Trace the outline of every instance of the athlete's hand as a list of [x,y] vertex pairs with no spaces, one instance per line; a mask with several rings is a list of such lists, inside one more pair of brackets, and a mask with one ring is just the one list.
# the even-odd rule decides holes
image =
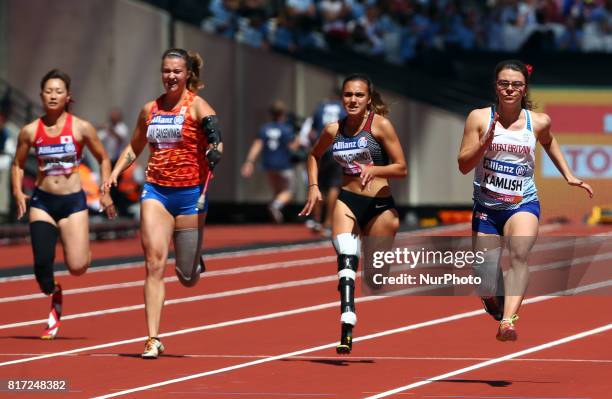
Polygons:
[[493,119],[486,133],[481,137],[480,141],[480,145],[483,146],[487,147],[492,143],[494,136],[496,124],[499,119],[499,114],[495,111]]
[[110,195],[111,186],[112,187],[116,187],[117,185],[118,175],[117,175],[114,170],[110,175],[107,180],[104,181],[100,188],[102,196],[109,195]]
[[109,193],[107,193],[102,195],[100,201],[101,207],[100,212],[105,212],[108,219],[113,219],[117,216],[116,209],[112,200]]
[[246,161],[243,165],[241,169],[241,173],[242,177],[246,178],[250,177],[253,173],[254,169],[254,166],[253,162],[250,161]]
[[209,168],[212,172],[217,165],[221,160],[222,154],[220,150],[216,147],[210,144],[206,152],[206,156],[209,166]]
[[310,185],[308,192],[307,201],[303,209],[298,215],[301,216],[309,216],[317,202],[322,201],[322,196],[320,191],[318,185]]
[[14,195],[17,208],[17,218],[18,220],[22,218],[25,214],[27,210],[27,201],[30,197],[26,195],[22,192],[19,192]]
[[585,190],[588,194],[590,198],[593,198],[594,193],[592,187],[587,183],[573,176],[571,176],[567,181],[569,185],[579,187]]
[[353,160],[353,165],[357,166],[360,170],[360,174],[361,182],[362,187],[369,191],[371,190],[371,184],[375,176],[375,171],[374,167],[372,163],[368,164],[361,164]]

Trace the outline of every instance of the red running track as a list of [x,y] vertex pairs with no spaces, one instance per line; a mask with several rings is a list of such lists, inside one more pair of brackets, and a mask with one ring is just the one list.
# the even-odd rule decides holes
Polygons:
[[[3,290],[0,299],[0,380],[55,378],[67,379],[70,391],[57,393],[29,393],[0,392],[0,397],[52,397],[73,398],[106,397],[145,398],[361,398],[365,397],[436,398],[609,398],[609,377],[612,373],[612,322],[609,291],[612,274],[608,257],[612,251],[610,244],[586,248],[583,252],[598,252],[589,262],[591,269],[600,271],[583,280],[590,290],[580,297],[530,297],[522,310],[517,343],[500,343],[495,340],[496,323],[480,309],[479,301],[473,297],[404,296],[396,297],[362,297],[358,284],[357,312],[359,316],[353,353],[344,357],[336,357],[339,312],[334,253],[329,244],[312,244],[305,248],[277,248],[213,257],[207,261],[208,272],[196,287],[186,290],[173,278],[170,266],[167,271],[167,293],[161,331],[167,353],[153,362],[139,359],[146,333],[142,305],[142,266],[94,270],[81,277],[60,276],[65,290],[65,315],[58,339],[51,341],[38,340],[49,301],[36,293],[33,280],[0,279]],[[559,263],[559,248],[545,247],[533,252],[532,266]],[[583,233],[569,226],[549,226],[545,233],[562,236]],[[466,234],[465,225],[427,232],[431,234]],[[601,227],[588,233],[610,233]],[[576,257],[588,255],[576,250]]]

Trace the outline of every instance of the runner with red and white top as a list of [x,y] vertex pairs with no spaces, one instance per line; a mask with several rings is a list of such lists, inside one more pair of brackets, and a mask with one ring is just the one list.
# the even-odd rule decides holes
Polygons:
[[[92,125],[88,122],[70,114],[68,110],[71,99],[69,76],[60,70],[51,70],[41,80],[41,97],[45,115],[23,127],[19,134],[15,157],[12,169],[12,187],[19,219],[26,213],[28,196],[23,192],[24,167],[30,148],[34,148],[38,163],[36,186],[30,201],[29,223],[34,260],[34,272],[41,291],[52,298],[51,310],[46,328],[42,335],[42,339],[52,339],[58,334],[62,310],[62,287],[55,281],[53,269],[56,243],[61,236],[66,266],[71,274],[77,276],[85,273],[90,263],[88,210],[78,171],[83,147],[87,146],[100,165],[102,179],[110,175],[110,161]],[[101,209],[112,219],[115,215],[115,210],[109,194],[101,197]]]

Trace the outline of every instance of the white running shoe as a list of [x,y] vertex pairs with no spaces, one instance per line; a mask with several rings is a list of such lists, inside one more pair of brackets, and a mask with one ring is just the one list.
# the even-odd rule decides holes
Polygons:
[[150,337],[146,340],[144,351],[142,354],[142,359],[157,359],[159,355],[163,353],[165,349],[163,345],[159,339]]

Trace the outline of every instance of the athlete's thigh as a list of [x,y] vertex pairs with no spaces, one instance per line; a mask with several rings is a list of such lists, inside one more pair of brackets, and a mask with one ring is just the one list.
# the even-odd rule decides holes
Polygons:
[[335,204],[333,212],[332,229],[332,235],[336,236],[343,233],[350,233],[359,234],[360,230],[357,223],[355,216],[351,210],[343,201],[337,200]]
[[52,225],[57,227],[57,224],[53,218],[44,210],[39,208],[31,207],[29,213],[29,223],[32,223],[38,221],[46,222],[52,224]]
[[489,250],[504,246],[503,245],[503,242],[500,236],[496,234],[492,234],[475,231],[472,231],[472,246],[473,250],[477,251],[484,250]]
[[184,215],[177,215],[175,218],[175,230],[188,229],[193,229],[195,228],[202,229],[204,226],[207,214],[205,211],[204,213]]
[[88,265],[90,257],[89,232],[89,227],[88,210],[83,210],[74,213],[58,221],[58,225],[65,259],[68,267],[82,267]]
[[529,212],[518,212],[511,216],[504,227],[504,235],[506,239],[506,244],[510,250],[511,256],[525,258],[535,243],[536,242],[539,228],[539,221],[536,215]]
[[395,209],[388,209],[371,219],[364,230],[364,236],[381,237],[394,237],[399,229],[399,215]]
[[146,199],[141,202],[141,228],[140,226],[142,244],[145,254],[148,258],[152,256],[161,257],[165,260],[167,256],[169,246],[175,225],[174,217],[168,212],[161,202],[154,199]]

